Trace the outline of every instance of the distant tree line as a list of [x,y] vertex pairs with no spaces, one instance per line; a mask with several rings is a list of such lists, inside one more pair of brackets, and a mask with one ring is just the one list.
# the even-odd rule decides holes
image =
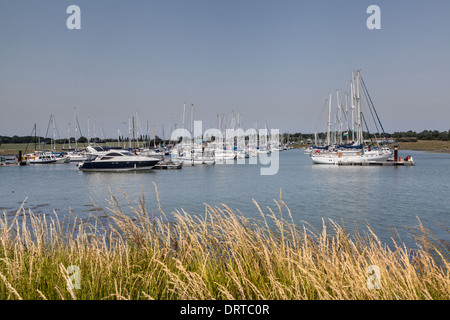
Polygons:
[[[430,130],[424,130],[418,133],[415,131],[410,130],[408,131],[403,131],[391,133],[386,133],[385,137],[389,139],[398,141],[403,142],[412,142],[420,140],[433,140],[450,141],[450,130],[446,131]],[[305,142],[309,139],[314,140],[314,133],[295,133],[291,134],[285,133],[283,135],[283,142],[299,142],[303,141]],[[319,140],[326,139],[326,132],[321,132],[317,134]],[[368,132],[363,132],[364,138],[367,139],[371,136]],[[351,131],[348,134],[350,138],[352,134]],[[383,136],[380,138],[384,138],[384,134]]]
[[429,140],[437,140],[446,141],[450,140],[450,130],[448,131],[443,131],[439,132],[438,130],[425,130],[419,133],[410,130],[406,132],[394,132],[393,137],[399,141],[406,141]]
[[[51,142],[51,138],[47,138],[36,136],[19,136],[15,135],[11,137],[7,136],[0,136],[0,144],[20,144],[24,143],[33,144],[41,143],[50,144]],[[97,137],[88,139],[88,138],[82,136],[76,140],[74,137],[62,139],[58,139],[54,140],[54,143],[59,144],[75,144],[75,142],[82,144],[87,144],[88,142],[97,143],[117,143],[118,139],[115,139],[110,138],[106,139],[102,139]],[[157,145],[166,143],[166,144],[170,141],[165,141],[158,137],[151,138],[147,136],[142,135],[137,137],[132,141],[137,141],[141,144],[145,144],[145,143],[153,145],[153,144]],[[129,137],[121,136],[119,140],[121,143],[129,141]]]
[[[422,140],[433,140],[450,141],[450,130],[446,131],[430,130],[424,130],[420,133],[410,130],[406,131],[395,132],[392,134],[386,133],[386,138],[404,142]],[[0,144],[19,143],[30,143],[28,144],[43,143],[50,144],[51,139],[49,138],[30,136],[19,136],[15,135],[11,137],[7,136],[0,136]],[[314,140],[315,133],[283,133],[281,136],[281,143],[295,142],[300,143],[302,140],[305,144],[308,139]],[[153,138],[142,135],[133,140],[145,145],[149,145],[170,144],[169,140],[163,140],[157,136]],[[88,144],[88,138],[82,136],[76,140],[74,137],[67,139],[58,139],[54,141],[57,144],[74,144],[75,142],[83,144]],[[118,139],[122,143],[129,142],[129,137],[122,136],[117,139],[111,139],[90,138],[90,142],[103,143],[117,143]],[[317,134],[319,140],[326,140],[326,132],[321,132]],[[367,132],[363,132],[364,138],[369,139],[371,135]],[[351,131],[347,133],[349,137],[353,136]]]
[[[8,144],[9,143],[19,144],[20,143],[28,143],[32,144],[37,143],[49,143],[51,142],[51,138],[47,138],[35,136],[19,136],[15,135],[11,137],[7,136],[0,136],[0,143]],[[58,144],[59,143],[64,144],[62,143],[67,143],[70,141],[67,139],[58,139],[54,141]],[[83,143],[87,142],[87,138],[83,137],[78,138],[78,142]],[[75,143],[75,138],[71,138],[71,143]]]

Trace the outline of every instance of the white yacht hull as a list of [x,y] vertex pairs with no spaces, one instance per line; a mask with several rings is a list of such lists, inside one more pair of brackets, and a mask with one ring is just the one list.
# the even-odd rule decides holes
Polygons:
[[370,151],[365,153],[359,152],[354,152],[350,153],[342,152],[331,152],[311,154],[311,159],[314,164],[337,164],[353,162],[378,161],[386,161],[392,156],[392,152],[388,151]]

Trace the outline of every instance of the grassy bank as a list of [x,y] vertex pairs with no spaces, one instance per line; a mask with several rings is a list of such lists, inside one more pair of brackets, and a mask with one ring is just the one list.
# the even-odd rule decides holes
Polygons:
[[[411,150],[420,151],[437,152],[450,153],[450,141],[430,140],[419,140],[415,142],[398,142],[399,150]],[[34,152],[34,144],[30,144],[27,149],[27,144],[2,144],[0,147],[0,154],[9,155],[17,155],[19,150],[22,150],[23,154],[26,149],[28,153]],[[56,146],[56,150],[60,151],[64,148],[68,148],[68,145],[58,144]],[[294,144],[293,147],[298,148],[309,147],[305,144]],[[110,143],[111,146],[116,146],[116,143]],[[47,149],[51,146],[47,145],[46,147]],[[394,147],[391,145],[391,149]]]
[[[137,203],[131,203],[125,212],[112,195],[107,211],[109,224],[105,226],[96,220],[69,224],[55,214],[38,216],[20,209],[13,220],[4,217],[0,223],[0,299],[247,299],[450,299],[449,261],[445,249],[440,248],[422,225],[415,230],[420,246],[417,250],[408,249],[400,244],[389,250],[368,227],[366,233],[349,235],[343,226],[333,222],[325,223],[322,230],[297,226],[293,223],[288,207],[280,200],[275,202],[276,210],[266,209],[266,213],[254,202],[261,215],[261,219],[255,220],[244,217],[223,204],[221,208],[206,206],[204,216],[192,216],[183,211],[172,212],[169,218],[162,211],[149,215],[145,209],[145,202],[143,194]],[[68,266],[77,266],[78,271],[71,270]]]
[[450,141],[430,140],[419,140],[415,142],[398,142],[399,149],[402,150],[409,150],[422,151],[433,152],[450,153]]
[[[36,149],[34,144],[28,144],[28,149],[26,143],[5,143],[0,145],[0,154],[11,155],[17,155],[20,149],[23,153],[31,153],[35,151],[35,150],[42,150],[43,144],[41,144],[40,148],[38,144]],[[60,151],[64,148],[68,148],[68,145],[58,144],[55,145],[55,150],[59,152]],[[50,144],[46,144],[45,147],[46,151],[50,149]]]
[[[450,153],[450,141],[432,140],[420,140],[413,142],[396,142],[400,150],[424,151],[429,152]],[[306,147],[309,145],[295,145],[295,148],[301,148]],[[393,149],[394,144],[391,144],[389,148]]]

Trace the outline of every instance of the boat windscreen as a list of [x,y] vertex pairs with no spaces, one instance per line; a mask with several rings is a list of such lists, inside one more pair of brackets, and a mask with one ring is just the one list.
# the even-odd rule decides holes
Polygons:
[[86,161],[91,161],[95,160],[98,156],[96,155],[90,154],[86,159]]

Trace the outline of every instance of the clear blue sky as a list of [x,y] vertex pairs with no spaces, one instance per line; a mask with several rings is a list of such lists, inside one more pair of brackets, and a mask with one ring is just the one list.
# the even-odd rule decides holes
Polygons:
[[[325,131],[324,104],[329,93],[348,91],[351,71],[360,69],[386,131],[437,129],[441,131],[450,129],[450,0],[417,1],[309,0],[204,0],[104,1],[94,0],[48,1],[0,0],[0,135],[29,135],[35,122],[40,133],[44,136],[50,115],[55,115],[60,137],[65,137],[75,106],[83,133],[87,135],[87,119],[95,123],[98,137],[102,126],[107,137],[116,137],[118,128],[126,135],[128,118],[137,112],[142,127],[155,125],[160,136],[162,123],[167,131],[171,123],[181,125],[183,103],[195,103],[195,120],[203,120],[205,129],[216,126],[216,114],[240,113],[245,128],[264,125],[286,132],[313,132],[316,127]],[[377,4],[381,10],[381,30],[370,30],[366,28],[367,6]],[[68,30],[66,8],[73,3],[81,8],[81,30]]]

